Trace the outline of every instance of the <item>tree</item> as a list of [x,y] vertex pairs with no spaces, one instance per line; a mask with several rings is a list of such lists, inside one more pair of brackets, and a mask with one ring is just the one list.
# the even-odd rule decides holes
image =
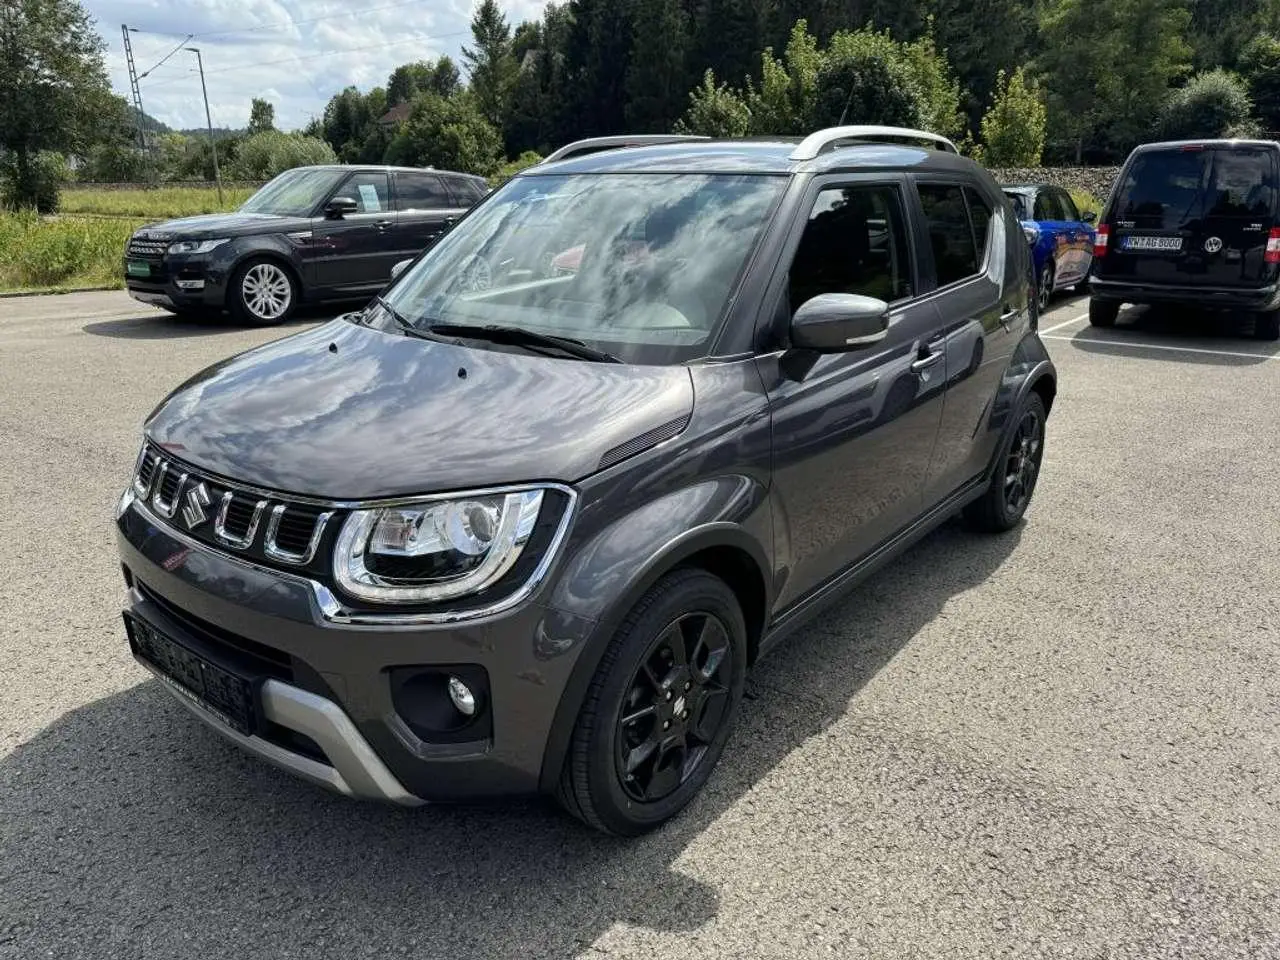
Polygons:
[[435,93],[420,94],[414,101],[410,117],[400,129],[387,151],[387,162],[419,166],[430,166],[487,176],[493,173],[500,163],[502,146],[500,135],[480,111],[474,97],[465,92],[447,98]]
[[246,131],[249,136],[269,131],[274,130],[274,106],[266,100],[261,98],[253,98],[248,126]]
[[394,70],[388,79],[386,90],[386,104],[390,107],[409,102],[420,92],[435,92],[443,96],[450,96],[460,88],[461,80],[457,67],[447,55],[435,61],[419,61],[401,65]]
[[1035,83],[1027,77],[1025,69],[1020,67],[1007,76],[1003,70],[998,73],[992,102],[981,122],[982,143],[977,159],[986,165],[998,167],[1034,167],[1040,164],[1045,141],[1047,118],[1046,110]]
[[[1025,62],[1036,24],[1031,15],[1032,5],[1024,0],[930,0],[931,18],[929,26],[937,47],[945,52],[945,58],[962,88],[967,92],[963,105],[969,126],[976,128],[994,93],[997,74],[1003,69],[1007,75]],[[954,135],[960,136],[963,130],[953,130]]]
[[112,96],[103,58],[104,44],[93,28],[89,13],[75,0],[5,0],[0,14],[0,152],[10,154],[6,163],[7,195],[15,205],[36,205],[48,209],[51,196],[56,204],[56,164],[35,158],[43,151],[69,152],[83,149],[96,139],[102,115],[111,113]]
[[1257,115],[1267,130],[1273,132],[1280,131],[1280,39],[1267,34],[1259,34],[1243,50],[1240,60],[1241,72],[1248,85]]
[[766,46],[764,28],[757,0],[688,0],[692,9],[693,29],[693,64],[697,70],[712,69],[718,77],[742,85],[760,63],[760,57]]
[[375,88],[367,94],[362,94],[355,86],[349,86],[340,93],[331,98],[325,109],[322,122],[323,136],[343,162],[370,162],[364,158],[366,146],[387,109],[387,97],[383,88]]
[[1251,136],[1257,133],[1256,123],[1252,119],[1253,106],[1246,83],[1236,75],[1220,68],[1193,77],[1184,87],[1174,90],[1164,104],[1160,117],[1161,135],[1168,139],[1217,138],[1233,136]]
[[1209,71],[1217,67],[1235,69],[1239,64],[1240,56],[1252,37],[1264,28],[1268,7],[1274,8],[1274,4],[1264,0],[1191,0],[1191,27],[1189,34],[1194,54],[1193,63],[1197,71]]
[[713,70],[707,70],[700,85],[690,94],[688,109],[676,125],[677,132],[702,135],[719,138],[744,137],[750,128],[751,116],[750,110],[740,96],[726,84],[717,84]]
[[1080,163],[1088,157],[1115,161],[1150,133],[1155,118],[1153,106],[1162,102],[1172,82],[1188,73],[1191,51],[1184,38],[1191,19],[1185,0],[1047,0],[1040,23],[1042,50],[1036,66],[1048,93],[1049,130],[1058,136],[1057,145]]
[[333,150],[325,141],[294,133],[284,133],[274,130],[267,130],[248,137],[240,146],[235,161],[227,166],[232,179],[255,181],[267,180],[288,169],[305,165],[332,163],[337,159]]
[[761,57],[761,78],[758,86],[748,77],[746,102],[751,114],[751,132],[757,135],[800,135],[807,132],[814,112],[818,73],[823,59],[816,40],[808,31],[808,22],[802,19],[795,22],[785,50],[783,61],[776,60],[770,48]]
[[481,114],[495,127],[501,126],[515,80],[517,67],[512,53],[511,30],[496,0],[482,0],[471,22],[473,48],[463,47],[462,55],[470,76],[470,88]]
[[907,71],[901,63],[876,50],[855,43],[837,44],[842,35],[837,35],[817,74],[812,126],[816,128],[846,124],[880,124],[915,128],[922,124],[918,93]]
[[560,92],[562,116],[558,127],[559,139],[617,134],[625,131],[626,78],[631,56],[633,34],[629,12],[629,0],[570,0],[568,11],[570,20],[565,42],[565,68]]
[[625,81],[627,127],[634,132],[666,132],[681,113],[688,93],[689,78],[686,72],[686,60],[689,37],[688,19],[680,0],[635,0],[633,10],[631,59]]

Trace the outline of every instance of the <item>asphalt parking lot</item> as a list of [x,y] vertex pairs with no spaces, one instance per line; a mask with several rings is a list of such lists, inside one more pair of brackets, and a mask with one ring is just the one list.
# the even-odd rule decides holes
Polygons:
[[1059,301],[1041,325],[1061,376],[1039,488],[1024,526],[1003,538],[979,538],[951,526],[928,538],[758,668],[742,724],[708,789],[683,817],[639,842],[603,839],[539,804],[404,811],[337,799],[243,755],[198,725],[129,658],[118,613],[122,590],[109,519],[137,452],[140,422],[169,388],[218,358],[315,323],[264,331],[174,321],[117,293],[0,300],[0,604],[0,957],[208,958],[845,957],[1280,958],[1280,638],[1280,347],[1217,329],[1212,321],[1145,315],[1108,332],[1088,328],[1084,300]]

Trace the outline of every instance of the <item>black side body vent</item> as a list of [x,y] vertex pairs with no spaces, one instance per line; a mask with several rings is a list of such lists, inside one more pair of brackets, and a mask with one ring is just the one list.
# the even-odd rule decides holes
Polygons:
[[599,469],[606,469],[642,452],[649,448],[676,436],[684,430],[690,421],[690,416],[685,416],[661,425],[607,451],[600,460]]

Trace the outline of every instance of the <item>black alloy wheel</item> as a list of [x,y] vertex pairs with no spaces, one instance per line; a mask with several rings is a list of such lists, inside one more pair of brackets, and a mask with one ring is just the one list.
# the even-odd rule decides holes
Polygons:
[[1032,494],[1039,471],[1043,448],[1044,430],[1042,411],[1033,405],[1026,408],[1016,430],[1006,458],[1004,480],[1005,502],[1008,512],[1019,516],[1023,513]]
[[664,799],[689,780],[703,761],[729,713],[733,653],[726,626],[712,613],[701,612],[683,615],[655,638],[632,677],[617,723],[615,737],[617,770],[625,792],[634,799],[646,803]]
[[1037,299],[1039,310],[1042,315],[1048,310],[1052,297],[1055,273],[1052,263],[1048,262],[1041,270],[1037,287]]
[[600,831],[623,836],[640,835],[676,815],[695,797],[712,772],[731,733],[744,690],[747,654],[747,627],[737,595],[723,580],[701,568],[678,568],[664,575],[630,608],[608,640],[577,718],[559,782],[558,799],[568,812]]
[[1047,411],[1040,395],[1032,390],[1013,414],[1010,432],[1002,445],[987,488],[982,496],[964,509],[964,517],[969,526],[976,530],[993,533],[1004,532],[1016,526],[1027,510],[1037,482],[1044,450]]

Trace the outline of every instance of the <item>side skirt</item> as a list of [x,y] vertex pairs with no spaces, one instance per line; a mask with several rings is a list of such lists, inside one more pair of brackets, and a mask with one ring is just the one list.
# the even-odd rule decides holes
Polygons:
[[985,473],[939,503],[935,508],[861,559],[776,616],[761,642],[757,662],[803,625],[841,599],[856,585],[884,566],[952,517],[970,503],[980,498],[989,484]]

